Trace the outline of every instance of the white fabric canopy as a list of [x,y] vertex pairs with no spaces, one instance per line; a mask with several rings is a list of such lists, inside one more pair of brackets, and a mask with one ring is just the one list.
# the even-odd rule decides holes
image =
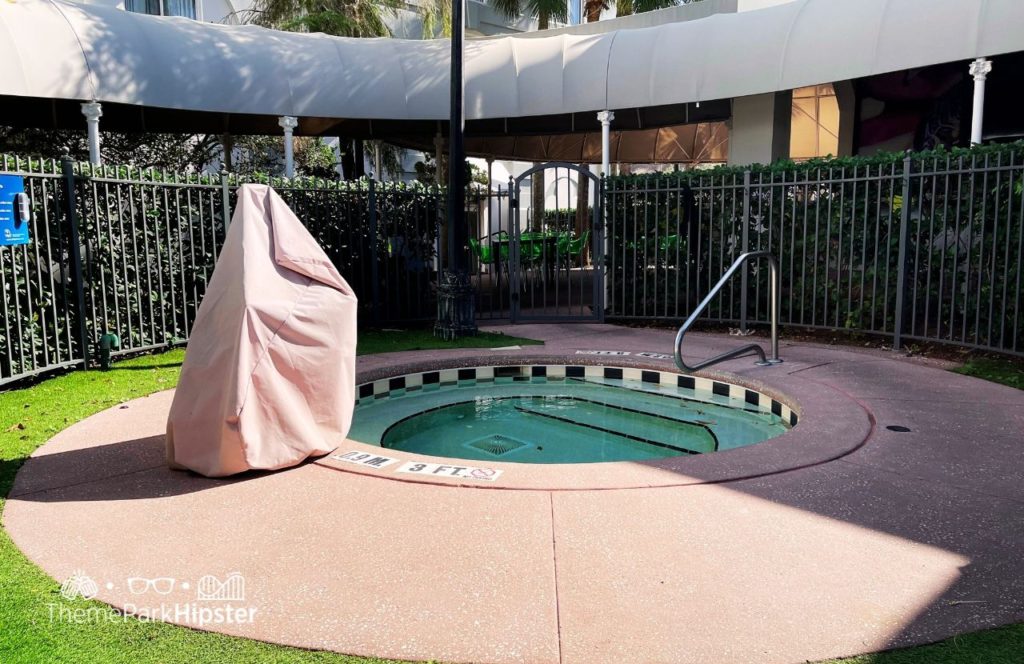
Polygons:
[[[679,22],[679,12],[653,13],[647,22],[671,21],[649,27],[616,29],[618,20],[602,22],[603,33],[583,34],[596,28],[475,40],[466,43],[466,116],[468,120],[523,117],[688,103],[770,92],[941,63],[1024,50],[1024,3],[1020,0],[799,0],[775,7]],[[238,114],[382,120],[445,120],[448,116],[448,44],[446,40],[354,39],[204,23],[181,18],[162,18],[60,0],[22,0],[0,3],[0,95],[56,99],[88,99],[147,107]]]

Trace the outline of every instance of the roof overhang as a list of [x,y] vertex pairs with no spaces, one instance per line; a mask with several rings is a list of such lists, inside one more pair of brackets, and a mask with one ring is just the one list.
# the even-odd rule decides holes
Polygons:
[[[857,0],[796,0],[772,8],[686,20],[680,8],[646,14],[640,28],[636,19],[609,20],[583,29],[473,40],[466,43],[466,114],[470,136],[490,137],[594,132],[596,110],[616,109],[616,129],[648,129],[723,119],[731,98],[1024,50],[1024,3],[1019,0]],[[448,114],[449,52],[446,40],[354,39],[204,23],[181,18],[153,17],[100,6],[56,0],[21,0],[0,5],[0,93],[5,99],[5,118],[44,125],[83,126],[68,102],[96,100],[104,103],[104,129],[276,133],[276,116],[300,116],[300,133],[423,139],[445,125]]]

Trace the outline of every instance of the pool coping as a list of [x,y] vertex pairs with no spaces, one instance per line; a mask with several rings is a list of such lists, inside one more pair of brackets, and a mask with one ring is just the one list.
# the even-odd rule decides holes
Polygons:
[[[900,359],[875,357],[845,349],[791,345],[780,368],[733,361],[726,372],[701,372],[742,384],[764,385],[800,402],[801,422],[791,435],[811,424],[827,438],[813,448],[815,468],[778,470],[761,480],[712,482],[691,468],[670,488],[619,491],[560,489],[532,492],[527,481],[500,491],[465,491],[457,482],[398,482],[380,472],[339,472],[314,461],[290,469],[215,480],[166,469],[162,430],[173,395],[169,390],[119,405],[72,425],[35,451],[19,472],[3,514],[4,527],[25,555],[59,583],[81,569],[100,582],[96,599],[119,609],[140,601],[122,582],[140,575],[190,580],[237,571],[245,576],[258,622],[206,626],[213,631],[304,648],[416,661],[571,664],[634,661],[809,662],[922,643],[1023,619],[1019,568],[1021,483],[1019,448],[1024,393]],[[573,338],[554,325],[541,336],[574,364],[646,365],[670,371],[670,359],[571,356],[598,348],[633,349],[635,355],[670,343],[670,332],[611,328]],[[424,364],[526,364],[526,352],[502,361],[484,351],[360,357],[362,366],[390,365],[381,375]],[[736,341],[730,337],[694,335],[693,357],[710,357]],[[167,600],[186,604],[198,598],[180,584]],[[871,439],[851,454],[842,448],[866,430]],[[626,461],[645,473],[641,480],[659,476],[655,469]],[[826,464],[829,449],[846,457]],[[891,424],[906,424],[912,431],[895,433]],[[843,402],[829,411],[819,401]]]
[[[348,439],[332,453],[312,461],[316,465],[334,471],[366,475],[391,481],[465,488],[540,491],[576,491],[613,490],[717,484],[763,477],[823,464],[844,457],[864,445],[876,426],[870,411],[851,395],[797,373],[785,373],[784,364],[764,368],[758,378],[724,371],[699,371],[693,375],[750,389],[787,405],[800,416],[798,425],[782,435],[754,445],[705,455],[670,457],[656,460],[561,464],[529,464],[509,462],[486,462],[486,468],[500,471],[495,479],[479,479],[398,471],[412,463],[425,464],[431,469],[481,465],[485,463],[396,451]],[[515,355],[479,354],[411,361],[359,372],[355,383],[364,384],[415,373],[486,366],[576,365],[583,366],[609,366],[676,373],[674,366],[660,360],[615,356],[528,353]],[[841,420],[850,424],[837,433],[830,423]]]

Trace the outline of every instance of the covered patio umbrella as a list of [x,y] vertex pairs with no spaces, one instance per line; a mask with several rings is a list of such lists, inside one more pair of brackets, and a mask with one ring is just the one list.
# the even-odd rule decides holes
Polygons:
[[340,445],[349,429],[355,401],[354,387],[357,298],[320,247],[280,197],[269,186],[248,184],[239,188],[238,203],[220,256],[195,321],[167,425],[167,457],[171,467],[189,469],[207,476],[225,476],[251,469],[277,469],[295,465],[310,456],[325,454]]

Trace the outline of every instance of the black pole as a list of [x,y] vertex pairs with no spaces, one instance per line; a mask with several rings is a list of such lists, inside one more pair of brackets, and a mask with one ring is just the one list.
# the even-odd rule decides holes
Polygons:
[[470,275],[468,250],[469,238],[465,212],[465,155],[463,139],[464,125],[463,90],[464,0],[452,0],[451,70],[447,217],[448,239],[448,268],[440,277],[437,289],[438,317],[434,329],[435,336],[448,340],[476,334],[475,311],[475,295]]
[[449,261],[449,269],[461,273],[466,271],[468,267],[466,252],[468,242],[465,212],[465,155],[463,135],[464,130],[463,73],[464,41],[464,0],[452,0],[452,12],[451,23],[452,27],[451,46],[449,152],[448,175],[448,196],[447,207],[449,227],[448,239]]

